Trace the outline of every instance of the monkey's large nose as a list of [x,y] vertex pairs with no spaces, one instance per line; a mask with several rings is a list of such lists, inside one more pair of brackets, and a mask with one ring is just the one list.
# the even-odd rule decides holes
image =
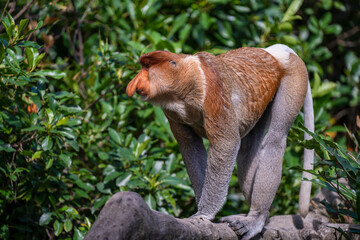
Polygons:
[[129,97],[131,97],[135,92],[141,96],[148,96],[150,92],[150,88],[147,71],[141,70],[138,74],[134,79],[130,81],[126,89],[126,92]]

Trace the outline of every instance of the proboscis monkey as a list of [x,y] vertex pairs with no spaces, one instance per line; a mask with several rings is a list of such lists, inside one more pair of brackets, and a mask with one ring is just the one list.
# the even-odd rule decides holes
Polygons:
[[[128,96],[132,96],[136,91],[146,101],[161,106],[170,124],[171,129],[177,141],[195,193],[198,211],[193,217],[200,217],[212,220],[225,202],[231,175],[236,161],[238,165],[238,179],[246,200],[250,205],[250,213],[224,217],[219,221],[226,222],[243,239],[249,239],[262,231],[281,179],[282,163],[288,131],[303,105],[304,105],[305,125],[310,131],[314,131],[313,105],[306,66],[291,48],[278,44],[264,49],[244,47],[216,56],[206,52],[200,52],[194,55],[176,54],[165,51],[154,51],[141,56],[140,61],[142,68],[138,74],[128,85],[126,91]],[[307,215],[310,198],[311,183],[303,181],[300,194],[299,211],[302,216]],[[304,169],[312,169],[313,151],[305,149]],[[202,138],[207,138],[209,142],[208,153],[204,147]],[[306,173],[302,176],[311,179]]]

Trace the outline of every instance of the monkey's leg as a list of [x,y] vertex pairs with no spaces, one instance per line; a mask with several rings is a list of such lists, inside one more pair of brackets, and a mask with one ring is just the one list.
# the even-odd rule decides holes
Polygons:
[[242,139],[242,143],[237,158],[237,162],[238,166],[237,171],[239,184],[242,191],[246,197],[248,204],[252,203],[251,202],[251,195],[253,188],[254,177],[257,170],[260,158],[256,156],[260,150],[262,144],[265,136],[265,132],[270,119],[271,103],[267,108],[263,115],[250,133],[246,137]]
[[194,189],[197,204],[199,203],[204,181],[206,165],[207,153],[205,148],[201,137],[197,136],[194,132],[189,126],[177,123],[169,119],[170,126],[174,135],[178,142],[180,151],[189,176],[191,182]]
[[[244,194],[245,198],[249,205],[251,204],[251,198],[256,174],[261,157],[259,153],[260,153],[264,141],[265,133],[270,117],[271,105],[269,105],[266,111],[250,133],[244,138],[243,137],[237,160],[238,167],[237,171],[240,188]],[[248,233],[249,239],[261,231],[268,216],[267,212],[253,217],[246,214],[240,214],[224,217],[219,220],[222,222],[228,222],[230,227],[235,231],[237,235],[242,236],[245,240]]]
[[[287,134],[301,107],[303,102],[302,88],[296,89],[293,85],[290,78],[285,76],[272,105],[270,115],[270,122],[268,131],[262,140],[261,136],[262,129],[258,135],[259,139],[255,135],[248,140],[256,146],[260,144],[255,151],[251,148],[250,152],[245,154],[248,158],[239,157],[238,168],[246,167],[242,170],[239,170],[240,175],[239,179],[246,199],[250,204],[250,212],[246,215],[236,215],[222,218],[221,221],[230,223],[229,226],[243,239],[250,239],[262,230],[269,213],[269,210],[281,180],[282,161],[286,145]],[[239,153],[244,154],[245,149]],[[300,91],[294,94],[294,90]]]

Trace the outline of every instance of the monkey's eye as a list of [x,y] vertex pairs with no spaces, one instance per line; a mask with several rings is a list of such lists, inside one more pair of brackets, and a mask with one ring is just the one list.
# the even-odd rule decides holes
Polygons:
[[144,68],[149,68],[150,66],[148,63],[143,65],[146,67]]
[[172,60],[168,61],[175,66],[173,67],[176,67],[176,62]]

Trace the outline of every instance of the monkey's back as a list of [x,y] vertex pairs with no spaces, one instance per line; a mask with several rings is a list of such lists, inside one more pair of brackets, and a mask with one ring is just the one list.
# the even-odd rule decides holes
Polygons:
[[[278,61],[273,56],[262,49],[256,48],[245,47],[243,48],[235,49],[216,57],[221,59],[226,67],[229,76],[225,81],[229,81],[227,85],[232,87],[229,90],[234,107],[236,107],[235,112],[244,122],[253,124],[254,125],[262,115],[269,104],[275,95],[280,85],[283,72],[282,67]],[[251,126],[243,126],[248,129],[253,127]]]

